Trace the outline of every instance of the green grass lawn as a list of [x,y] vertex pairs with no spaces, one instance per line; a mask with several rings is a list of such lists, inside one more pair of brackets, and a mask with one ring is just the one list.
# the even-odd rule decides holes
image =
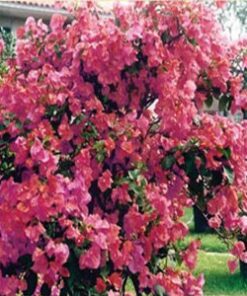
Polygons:
[[[198,262],[197,267],[193,273],[197,276],[203,273],[205,278],[204,293],[205,296],[247,296],[247,281],[244,281],[240,274],[239,268],[234,274],[230,274],[227,265],[227,260],[232,257],[227,253],[213,252],[199,251]],[[135,291],[131,281],[128,281],[127,288],[128,291]]]
[[204,291],[205,295],[216,296],[240,296],[247,295],[247,281],[245,282],[242,278],[238,269],[234,274],[230,274],[227,265],[227,261],[230,257],[230,255],[226,253],[219,253],[200,251],[198,260],[198,264],[195,273],[197,275],[203,273],[205,277],[206,283],[205,281]]
[[184,222],[188,225],[190,230],[193,231],[194,229],[194,224],[193,215],[192,208],[187,208],[185,211],[185,212],[182,218],[183,222]]
[[[227,261],[232,257],[227,251],[227,247],[217,235],[213,233],[198,234],[194,233],[193,228],[194,227],[193,223],[192,212],[191,210],[187,210],[182,220],[189,225],[190,230],[190,234],[181,242],[182,246],[187,246],[191,240],[197,239],[201,239],[201,248],[198,255],[198,263],[194,273],[196,276],[203,273],[205,278],[204,295],[209,296],[247,296],[247,278],[245,281],[240,274],[239,267],[234,274],[230,274],[227,265]],[[126,290],[133,291],[134,289],[132,283],[128,280],[128,289]]]
[[191,240],[200,239],[202,244],[200,252],[199,252],[197,268],[195,270],[195,275],[204,274],[205,278],[204,294],[209,296],[247,296],[247,280],[244,280],[241,276],[238,268],[234,274],[230,274],[227,265],[227,261],[231,255],[227,251],[227,247],[217,235],[212,233],[200,234],[196,234],[193,230],[194,226],[192,214],[192,210],[188,209],[185,213],[183,220],[190,228],[190,233],[185,239],[182,243],[185,247]]
[[186,237],[181,244],[184,246],[188,245],[190,241],[197,239],[199,239],[201,242],[201,247],[200,249],[207,252],[224,253],[228,252],[227,251],[227,247],[226,245],[217,235],[209,233],[205,234],[201,234],[191,233],[190,234],[186,236]]
[[223,241],[215,234],[213,233],[199,234],[194,232],[194,223],[192,213],[192,209],[188,209],[185,211],[185,215],[184,215],[182,220],[189,226],[190,231],[189,235],[187,235],[185,239],[181,244],[185,246],[188,245],[190,241],[197,239],[201,240],[202,245],[200,249],[206,251],[211,252],[217,252],[215,253],[227,252],[227,247]]

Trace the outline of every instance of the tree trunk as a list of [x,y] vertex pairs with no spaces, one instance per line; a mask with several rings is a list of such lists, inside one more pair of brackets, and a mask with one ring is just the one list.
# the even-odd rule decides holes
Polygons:
[[239,262],[240,264],[240,274],[241,274],[243,278],[247,280],[247,263],[244,262],[240,260]]
[[[243,262],[244,261],[239,260],[240,272],[241,276],[245,279],[247,280],[247,263]],[[244,236],[240,235],[238,237],[238,241],[240,241],[244,243],[245,245],[245,249],[247,246],[246,238]]]
[[195,206],[193,207],[194,219],[194,229],[196,233],[203,233],[210,229],[209,228],[207,220],[199,209]]

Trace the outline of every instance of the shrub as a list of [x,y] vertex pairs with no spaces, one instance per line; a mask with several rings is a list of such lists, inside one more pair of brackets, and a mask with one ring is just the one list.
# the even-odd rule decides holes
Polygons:
[[[211,10],[199,2],[173,1],[144,3],[138,2],[127,7],[116,6],[110,18],[103,18],[93,5],[77,9],[73,22],[67,22],[62,15],[53,15],[49,26],[30,17],[18,32],[16,55],[8,65],[8,72],[3,74],[0,87],[1,156],[0,211],[0,295],[13,295],[21,292],[25,295],[127,295],[126,282],[131,279],[137,295],[202,295],[203,276],[194,277],[191,271],[195,267],[197,250],[201,244],[194,240],[185,250],[179,242],[188,234],[188,227],[181,221],[185,208],[195,205],[210,216],[209,224],[228,240],[240,233],[246,235],[246,122],[236,123],[227,118],[207,114],[202,110],[203,103],[211,104],[213,100],[218,101],[221,109],[235,111],[246,108],[246,91],[243,87],[243,76],[232,74],[232,66],[236,58],[244,60],[244,43],[232,47],[226,42]],[[245,258],[245,248],[240,241],[231,252],[238,257]]]

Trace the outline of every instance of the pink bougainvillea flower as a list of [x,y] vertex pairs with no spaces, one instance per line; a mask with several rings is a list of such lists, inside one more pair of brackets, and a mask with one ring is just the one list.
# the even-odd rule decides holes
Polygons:
[[[207,7],[203,1],[134,1],[125,6],[120,3],[106,16],[93,1],[81,3],[77,9],[69,8],[69,18],[55,13],[48,25],[30,16],[24,26],[18,29],[14,56],[8,57],[1,38],[0,43],[0,61],[3,65],[0,75],[0,295],[8,296],[24,294],[33,287],[32,295],[39,295],[51,290],[51,295],[67,294],[72,286],[75,294],[82,294],[86,291],[118,296],[123,292],[127,277],[133,279],[137,294],[203,295],[203,276],[193,276],[200,242],[192,242],[184,249],[178,242],[184,239],[189,232],[189,228],[183,221],[185,210],[194,206],[203,209],[204,216],[209,218],[208,225],[227,239],[229,234],[236,239],[229,268],[233,270],[238,259],[247,263],[247,253],[244,242],[238,241],[240,235],[246,240],[247,228],[246,216],[247,206],[246,181],[247,121],[236,122],[231,118],[205,112],[204,104],[218,106],[228,114],[247,110],[246,90],[244,86],[244,76],[246,40],[230,43],[222,33],[215,14],[216,8]],[[165,261],[174,253],[173,264],[160,270],[156,263]],[[227,1],[216,1],[219,8]],[[180,263],[187,268],[176,268]]]
[[0,38],[0,55],[3,53],[5,46],[3,39]]
[[234,273],[238,266],[238,264],[239,264],[237,259],[232,259],[234,260],[228,260],[227,262],[229,270],[231,273]]
[[221,224],[221,221],[219,217],[213,217],[209,219],[208,222],[209,226],[212,228],[219,228]]
[[120,274],[116,272],[114,273],[112,273],[108,278],[109,283],[117,289],[120,289],[122,285],[122,278]]
[[187,267],[192,270],[195,268],[197,259],[197,255],[198,249],[201,245],[201,242],[199,240],[191,242],[189,246],[186,251],[183,252],[182,256]]
[[111,177],[112,177],[111,171],[107,170],[105,171],[104,172],[99,179],[98,184],[99,187],[102,192],[104,192],[111,187],[111,185],[113,181]]
[[89,249],[90,250],[85,251],[80,257],[80,262],[79,260],[80,267],[81,269],[88,268],[95,269],[99,268],[100,264],[101,256],[101,251],[98,245],[97,244],[93,244]]
[[187,95],[191,98],[193,98],[197,87],[194,81],[190,80],[189,80],[185,83],[184,87],[184,91],[185,95]]
[[50,24],[50,26],[53,32],[54,30],[55,32],[63,29],[63,26],[65,22],[66,18],[67,17],[65,17],[60,14],[54,14],[51,19]]
[[243,235],[247,235],[247,216],[244,216],[240,218],[240,225],[241,231]]
[[118,187],[113,189],[112,192],[112,200],[116,202],[117,201],[124,204],[125,203],[129,202],[131,199],[130,195],[128,193],[128,184],[124,184]]
[[236,242],[233,247],[231,251],[231,253],[235,256],[239,258],[241,255],[245,250],[245,246],[244,242],[240,241],[238,242]]
[[105,281],[101,278],[97,278],[96,284],[96,288],[95,286],[97,292],[99,293],[103,293],[105,291],[107,286],[106,285]]

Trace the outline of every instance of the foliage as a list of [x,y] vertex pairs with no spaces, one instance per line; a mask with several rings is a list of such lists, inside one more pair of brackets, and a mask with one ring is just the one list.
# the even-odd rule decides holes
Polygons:
[[[28,18],[24,27],[19,29],[16,45],[16,55],[11,61],[8,72],[3,74],[0,86],[1,159],[0,210],[0,295],[13,295],[21,292],[25,295],[130,295],[125,291],[128,280],[132,281],[136,295],[202,295],[203,276],[195,277],[191,272],[195,267],[200,241],[194,240],[186,247],[179,242],[188,234],[188,227],[182,220],[186,208],[196,205],[209,217],[209,225],[215,229],[222,238],[230,242],[237,236],[247,234],[246,171],[246,122],[236,123],[227,118],[205,114],[203,104],[211,97],[221,102],[222,109],[234,111],[246,109],[246,90],[243,86],[243,76],[231,71],[236,58],[246,59],[242,43],[232,47],[223,38],[213,12],[201,3],[176,0],[161,2],[137,2],[127,7],[116,6],[110,18],[102,17],[92,3],[75,11],[75,19],[69,24],[62,15],[53,15],[49,27],[40,21]],[[231,252],[237,259],[246,260],[245,242],[236,242]],[[231,261],[229,265],[232,271],[236,261]]]
[[5,46],[4,45],[3,59],[5,59],[14,57],[15,53],[15,38],[13,34],[2,27],[0,27],[0,35],[3,41]]
[[14,57],[15,39],[12,33],[11,32],[7,32],[3,27],[0,27],[0,78],[1,80],[1,76],[8,71],[8,66],[6,62],[7,60],[12,58]]

